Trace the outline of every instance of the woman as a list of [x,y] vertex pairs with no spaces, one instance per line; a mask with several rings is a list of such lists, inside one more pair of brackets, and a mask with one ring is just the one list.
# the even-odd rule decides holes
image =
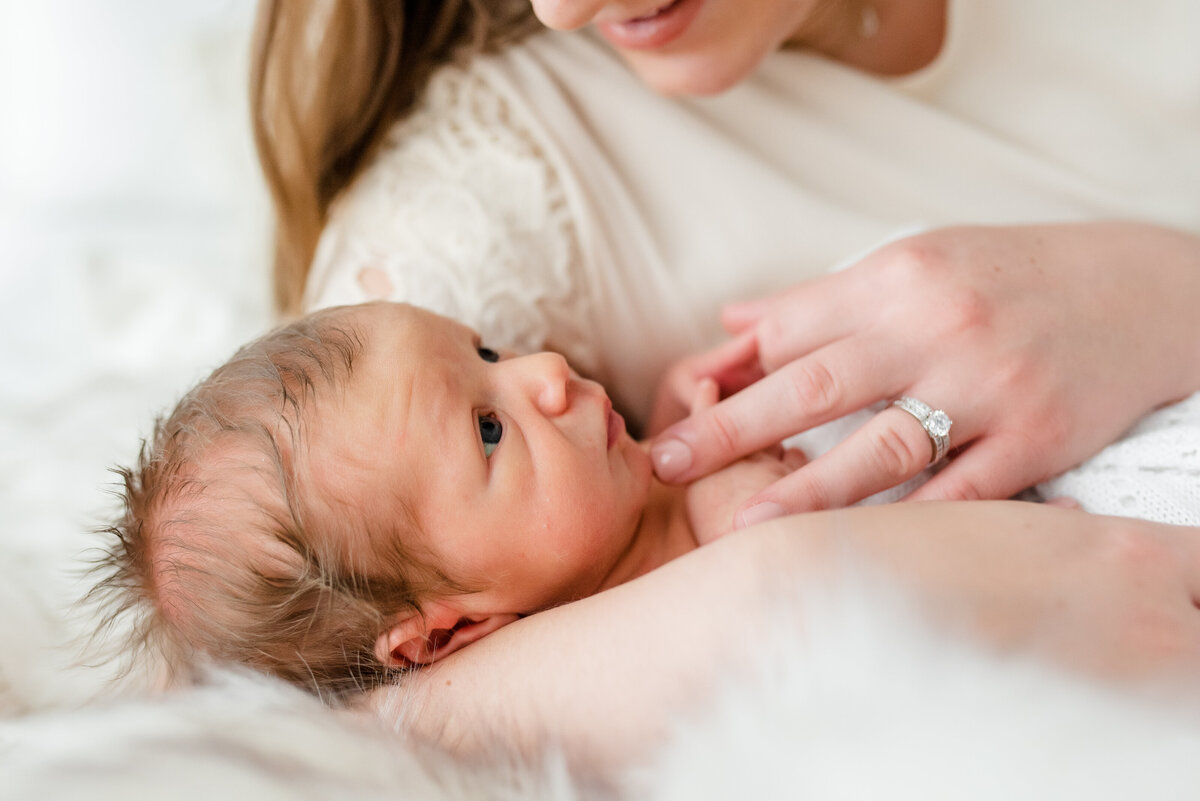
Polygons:
[[[1200,110],[1200,56],[1190,42],[1200,11],[1184,0],[1133,8],[968,0],[681,0],[672,3],[535,0],[533,10],[547,26],[595,32],[530,34],[524,3],[264,3],[255,66],[259,150],[279,209],[277,292],[283,311],[386,297],[427,306],[474,326],[491,346],[558,349],[609,387],[627,417],[651,428],[674,422],[692,383],[713,374],[728,393],[767,376],[706,414],[666,429],[655,452],[662,475],[684,480],[788,434],[900,395],[919,401],[881,411],[860,433],[748,503],[743,525],[786,511],[843,505],[904,480],[951,450],[958,454],[919,494],[927,498],[1005,497],[1093,454],[1149,410],[1200,389],[1200,354],[1190,319],[1200,295]],[[786,581],[827,572],[843,543],[910,590],[924,610],[956,610],[951,621],[1004,648],[1045,650],[1070,664],[1109,676],[1195,669],[1198,531],[1005,502],[997,505],[910,505],[784,518],[738,533],[623,587],[516,623],[375,700],[386,707],[401,690],[423,702],[406,720],[417,732],[470,753],[497,731],[526,749],[548,736],[602,766],[622,765],[745,652],[739,631],[763,637],[762,577]],[[722,304],[762,296],[724,310],[735,343],[677,367],[657,407],[652,389],[675,359],[719,342]]]
[[[278,297],[286,310],[383,297],[414,302],[471,323],[490,342],[523,350],[552,346],[610,387],[628,418],[654,429],[678,416],[669,390],[651,420],[653,387],[670,362],[719,341],[718,311],[731,298],[765,297],[725,309],[724,326],[743,336],[742,362],[717,365],[727,395],[764,370],[768,377],[707,413],[664,431],[655,450],[658,472],[667,480],[687,480],[782,437],[900,395],[918,399],[910,408],[886,408],[843,444],[747,503],[740,524],[791,511],[842,506],[909,479],[932,461],[955,455],[917,498],[1003,498],[1090,457],[1148,411],[1200,389],[1200,355],[1190,318],[1200,296],[1200,93],[1193,90],[1200,62],[1186,32],[1200,25],[1194,4],[1173,0],[1131,10],[969,0],[682,1],[671,4],[538,0],[532,8],[550,28],[593,27],[596,33],[526,35],[529,9],[522,3],[337,3],[318,19],[319,4],[265,2],[256,57],[256,113],[260,150],[279,210]],[[667,99],[644,90],[641,80],[663,92],[703,94],[736,87],[718,97]],[[711,358],[684,365],[683,385],[711,367]],[[845,271],[780,291],[842,262]],[[498,51],[468,59],[464,46]]]

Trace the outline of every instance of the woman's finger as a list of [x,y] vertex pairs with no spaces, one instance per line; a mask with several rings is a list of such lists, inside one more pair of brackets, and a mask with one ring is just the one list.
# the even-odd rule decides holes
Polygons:
[[1009,498],[1038,481],[1042,476],[1028,474],[1028,445],[1017,440],[1000,436],[992,436],[976,440],[928,482],[909,495],[905,500],[972,500]]
[[934,453],[929,436],[917,419],[901,409],[890,407],[878,414],[834,448],[805,467],[785,477],[747,502],[735,516],[735,526],[739,528],[782,514],[789,514],[844,507],[913,478],[928,466]]
[[862,319],[862,314],[873,310],[871,303],[862,302],[857,272],[850,270],[798,285],[779,295],[724,307],[721,320],[729,332],[741,335],[753,331],[757,339],[759,360],[767,372],[862,329],[867,320]]
[[692,480],[792,435],[837,418],[894,394],[902,364],[893,354],[891,342],[866,338],[839,341],[806,357],[790,363],[706,411],[676,423],[657,436],[650,452],[659,479],[674,483]]
[[721,324],[727,332],[734,335],[742,333],[752,328],[767,314],[775,308],[775,304],[784,296],[797,292],[794,286],[780,295],[770,295],[726,304],[721,308],[720,315]]
[[800,312],[800,306],[808,306],[808,311],[819,312],[825,307],[816,296],[824,289],[836,290],[855,281],[854,270],[849,268],[799,282],[781,291],[744,300],[727,303],[721,308],[721,323],[731,333],[744,330],[756,324],[767,315],[789,308]]

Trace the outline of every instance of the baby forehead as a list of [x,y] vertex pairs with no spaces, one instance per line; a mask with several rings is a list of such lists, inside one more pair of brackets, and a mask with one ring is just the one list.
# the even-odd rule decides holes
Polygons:
[[455,339],[473,340],[477,337],[474,330],[451,318],[424,308],[405,303],[375,302],[356,307],[350,307],[361,319],[362,323],[370,329],[370,333],[379,336],[392,335],[402,337],[445,336]]
[[462,347],[439,336],[424,336],[431,323],[440,330],[440,317],[415,315],[371,336],[363,356],[345,382],[306,405],[301,422],[302,444],[296,456],[314,468],[322,463],[353,471],[378,469],[380,453],[411,444],[411,433],[442,423],[446,414],[460,405],[471,379],[463,363]]
[[319,415],[339,414],[373,418],[377,421],[393,415],[395,399],[420,387],[424,406],[433,397],[449,394],[449,387],[458,383],[454,374],[477,345],[480,338],[472,329],[452,319],[421,308],[403,304],[377,302],[354,309],[354,326],[362,332],[363,352],[342,386],[333,410],[313,409]]
[[299,456],[314,466],[319,462],[337,462],[342,469],[377,467],[379,447],[401,441],[410,426],[440,417],[440,411],[455,404],[465,379],[463,358],[470,358],[478,338],[473,330],[447,317],[407,304],[376,302],[330,310],[343,316],[341,323],[360,331],[363,350],[344,382],[335,382],[331,392],[324,392],[303,410],[304,452]]

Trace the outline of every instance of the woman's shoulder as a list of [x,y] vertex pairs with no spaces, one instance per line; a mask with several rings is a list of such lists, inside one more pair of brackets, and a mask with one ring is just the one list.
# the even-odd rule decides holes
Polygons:
[[363,170],[334,203],[314,259],[305,298],[306,309],[383,299],[411,302],[471,324],[496,345],[520,350],[543,349],[548,341],[570,340],[559,317],[579,319],[578,237],[561,178],[539,132],[489,76],[485,59],[465,65],[449,65],[436,72],[413,112],[395,124]]
[[507,103],[479,71],[468,66],[448,65],[434,75],[413,112],[393,125],[369,160],[332,206],[324,241],[347,235],[368,238],[373,244],[393,250],[431,249],[443,256],[469,245],[468,233],[477,238],[488,232],[474,229],[491,222],[517,231],[544,229],[559,193],[557,178],[530,131],[513,118]]

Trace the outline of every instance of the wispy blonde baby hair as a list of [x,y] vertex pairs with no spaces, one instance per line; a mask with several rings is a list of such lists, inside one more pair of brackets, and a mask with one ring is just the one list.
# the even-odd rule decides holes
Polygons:
[[120,468],[122,511],[113,525],[103,528],[108,540],[95,566],[100,578],[90,598],[102,606],[103,629],[131,628],[125,653],[159,652],[179,675],[211,660],[240,662],[329,697],[378,683],[388,670],[374,655],[375,640],[389,615],[420,610],[419,601],[449,586],[443,575],[420,564],[403,544],[416,522],[401,512],[383,531],[364,514],[328,515],[329,499],[307,499],[297,463],[314,457],[305,451],[305,410],[335,395],[349,378],[365,343],[340,309],[306,316],[245,346],[185,396],[168,416],[159,420],[132,468]]
[[465,61],[478,52],[497,50],[540,28],[527,0],[260,0],[252,51],[250,98],[256,148],[276,214],[274,273],[275,299],[280,312],[298,314],[317,242],[335,198],[370,161],[389,129],[415,107],[435,69],[454,60]]

